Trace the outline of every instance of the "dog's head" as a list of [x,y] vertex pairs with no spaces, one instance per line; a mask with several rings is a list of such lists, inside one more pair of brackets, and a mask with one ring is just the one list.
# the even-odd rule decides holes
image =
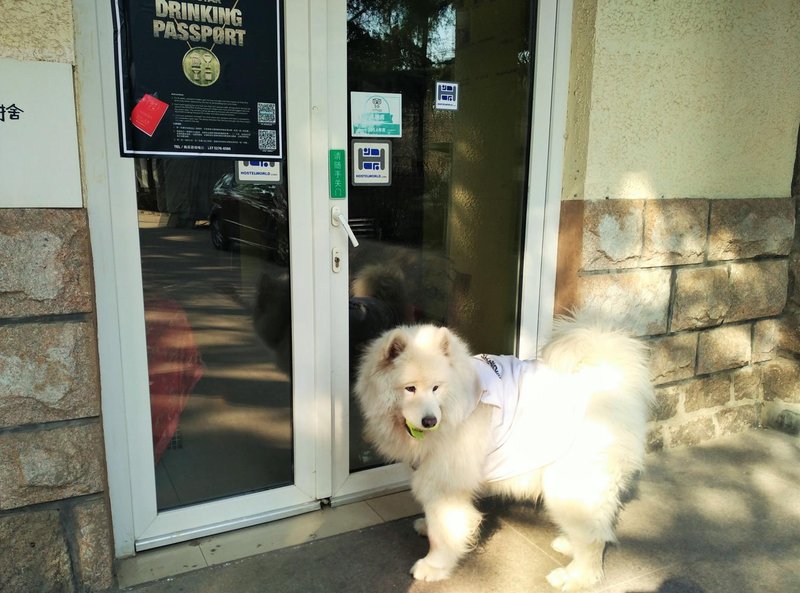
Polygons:
[[442,401],[448,390],[450,377],[452,373],[450,361],[452,336],[447,329],[430,326],[420,326],[416,331],[410,332],[398,329],[392,332],[384,346],[382,364],[393,377],[394,389],[403,421],[403,428],[414,438],[424,438],[426,432],[437,430],[440,426],[442,419]]
[[451,427],[459,424],[475,405],[474,391],[470,382],[473,378],[469,352],[464,342],[448,329],[429,325],[396,327],[381,336],[368,347],[363,358],[356,389],[368,426],[372,423],[371,440],[380,440],[382,434],[387,432],[385,424],[392,423],[394,433],[402,432],[419,441],[444,426]]

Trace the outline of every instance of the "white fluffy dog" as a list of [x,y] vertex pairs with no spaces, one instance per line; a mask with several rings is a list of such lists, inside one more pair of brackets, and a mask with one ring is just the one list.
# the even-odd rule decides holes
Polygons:
[[537,501],[541,498],[562,534],[551,543],[556,552],[573,557],[568,566],[552,571],[547,578],[550,584],[567,592],[588,586],[602,579],[604,545],[615,540],[614,527],[621,504],[619,498],[643,463],[649,408],[653,399],[645,345],[608,325],[594,315],[584,312],[556,321],[553,336],[537,361],[525,361],[509,356],[471,356],[465,343],[449,329],[428,325],[398,327],[384,333],[367,347],[359,369],[356,392],[365,420],[366,437],[387,459],[406,462],[413,468],[411,490],[424,509],[425,518],[415,522],[415,530],[429,538],[429,553],[410,568],[415,579],[434,581],[448,578],[460,559],[474,544],[481,516],[472,503],[477,496],[494,494]]

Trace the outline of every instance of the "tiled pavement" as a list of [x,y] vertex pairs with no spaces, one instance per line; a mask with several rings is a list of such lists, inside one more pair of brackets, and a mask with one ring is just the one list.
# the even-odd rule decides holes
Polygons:
[[[437,583],[415,582],[407,570],[426,550],[426,540],[413,533],[411,517],[399,518],[419,511],[406,495],[396,496],[339,508],[168,549],[143,554],[120,566],[121,589],[144,593],[390,593],[529,593],[554,591],[545,581],[545,574],[568,560],[548,547],[557,532],[541,511],[529,506],[490,501],[482,505],[487,515],[480,544],[463,562],[450,580]],[[636,494],[623,510],[618,527],[619,544],[606,549],[606,581],[590,591],[609,593],[792,593],[800,591],[800,438],[773,431],[759,430],[719,439],[693,448],[675,449],[651,454]],[[148,583],[132,584],[171,573],[184,573]],[[294,541],[306,542],[292,547],[273,549]],[[181,552],[196,549],[195,561]],[[346,527],[355,530],[327,536]]]

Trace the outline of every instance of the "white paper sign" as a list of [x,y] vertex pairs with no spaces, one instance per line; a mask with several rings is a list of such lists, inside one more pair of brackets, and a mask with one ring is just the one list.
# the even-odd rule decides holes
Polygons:
[[279,184],[281,181],[281,161],[253,160],[247,161],[236,161],[236,181],[247,183],[270,183]]
[[402,95],[394,93],[382,93],[350,92],[351,108],[351,137],[402,137]]
[[72,68],[71,64],[0,59],[0,178],[2,185],[0,192],[0,207],[13,208],[51,207],[78,208],[83,206],[81,186]]

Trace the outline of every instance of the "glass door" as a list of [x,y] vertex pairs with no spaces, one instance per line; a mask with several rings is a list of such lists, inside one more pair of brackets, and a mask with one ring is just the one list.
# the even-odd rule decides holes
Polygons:
[[[323,478],[331,465],[318,452],[331,446],[318,438],[318,414],[330,413],[330,382],[324,362],[329,342],[317,349],[319,327],[325,326],[327,316],[314,313],[317,296],[314,262],[328,254],[325,216],[315,214],[315,198],[326,185],[327,161],[314,156],[311,128],[311,2],[280,3],[284,42],[285,105],[286,155],[276,166],[279,179],[260,186],[243,180],[240,162],[233,159],[193,158],[120,158],[116,119],[113,16],[110,3],[76,0],[83,111],[97,116],[84,118],[85,168],[96,280],[104,420],[116,552],[119,556],[321,508],[330,488]],[[324,65],[324,46],[313,60]]]
[[[360,414],[350,392],[360,350],[376,334],[399,323],[434,322],[456,328],[476,351],[534,354],[540,313],[552,314],[553,263],[561,171],[558,156],[563,153],[563,110],[552,99],[565,96],[571,4],[567,1],[497,0],[493,2],[383,2],[376,0],[312,0],[283,2],[286,154],[277,184],[257,186],[237,180],[236,161],[207,159],[123,159],[118,157],[111,4],[75,0],[77,29],[78,49],[82,111],[104,116],[82,119],[88,202],[95,268],[105,436],[117,556],[318,509],[323,500],[336,504],[406,487],[409,469],[384,463],[362,439]],[[400,125],[388,133],[363,135],[364,116],[373,123]],[[347,220],[359,247],[353,247],[337,214]],[[557,51],[557,23],[561,23],[561,48]]]
[[383,331],[400,324],[431,323],[454,327],[476,352],[518,353],[525,258],[541,261],[541,249],[526,249],[525,232],[542,237],[542,228],[526,228],[530,189],[530,148],[534,85],[537,2],[529,0],[501,0],[489,2],[346,0],[346,64],[348,128],[346,142],[350,157],[349,220],[360,245],[349,247],[348,298],[334,315],[343,336],[347,319],[349,371],[338,386],[349,402],[339,419],[337,499],[346,500],[373,492],[401,487],[407,477],[405,468],[386,466],[362,437],[362,423],[351,391],[359,355],[364,345]]

